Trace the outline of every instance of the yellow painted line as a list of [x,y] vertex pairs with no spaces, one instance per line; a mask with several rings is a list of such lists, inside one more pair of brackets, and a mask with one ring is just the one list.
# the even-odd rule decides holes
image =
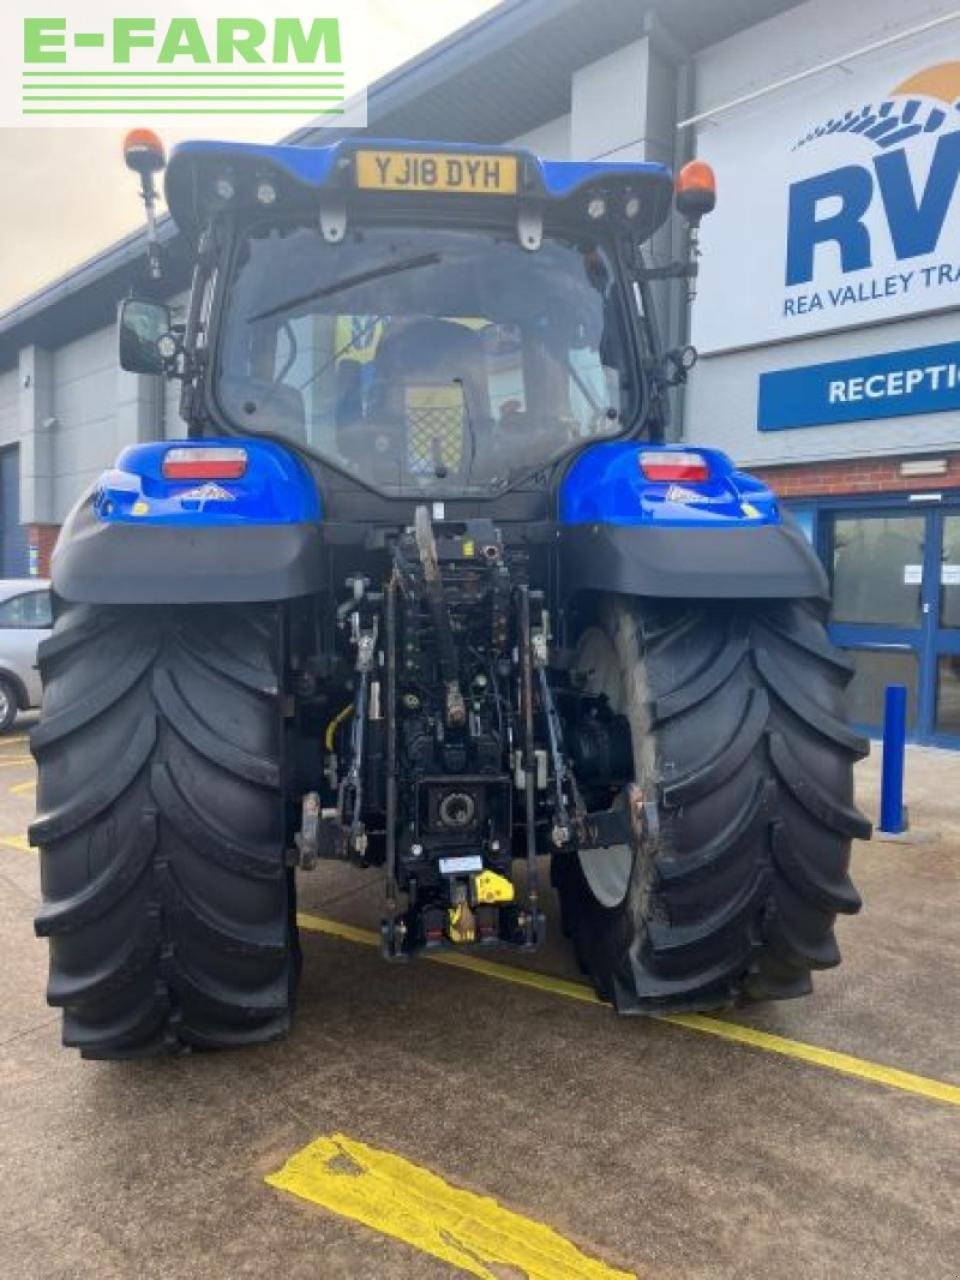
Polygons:
[[740,1024],[723,1021],[698,1014],[667,1016],[661,1020],[729,1040],[787,1056],[804,1062],[960,1107],[960,1087],[948,1083],[810,1044],[793,1040]]
[[25,852],[34,852],[32,847],[24,836],[20,835],[9,835],[7,836],[0,836],[0,846],[5,846]]
[[5,756],[0,759],[0,768],[6,768],[13,767],[28,763],[33,763],[33,758],[30,756],[25,756],[9,757]]
[[31,791],[35,791],[37,787],[37,782],[33,780],[12,785],[9,789],[9,794],[15,795],[19,795],[27,793]]
[[[699,1014],[658,1015],[659,1021],[804,1062],[810,1065],[866,1080],[960,1108],[960,1086],[912,1073],[847,1054],[724,1020]],[[499,980],[592,1004],[602,1004],[592,989],[580,983],[533,971],[488,961],[471,954],[443,953],[425,955],[429,961],[471,971]],[[300,912],[298,922],[302,928],[367,946],[379,946],[379,936],[373,932]]]
[[434,1173],[395,1154],[337,1133],[319,1138],[292,1156],[279,1171],[266,1177],[266,1183],[403,1242],[483,1280],[495,1280],[504,1272],[490,1270],[488,1266],[511,1267],[529,1280],[636,1280],[636,1273],[616,1269],[586,1254],[547,1225],[504,1208],[495,1199],[455,1187]]

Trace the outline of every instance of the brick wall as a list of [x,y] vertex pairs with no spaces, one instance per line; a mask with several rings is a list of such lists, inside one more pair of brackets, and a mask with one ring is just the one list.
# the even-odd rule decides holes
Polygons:
[[902,458],[868,458],[777,467],[748,467],[749,471],[768,484],[781,496],[790,497],[901,492],[940,491],[960,487],[960,454],[947,455],[947,473],[938,475],[902,476],[899,469]]
[[37,577],[50,578],[50,559],[61,528],[57,525],[34,525],[27,526],[27,538],[28,546],[31,550],[36,549],[37,561]]

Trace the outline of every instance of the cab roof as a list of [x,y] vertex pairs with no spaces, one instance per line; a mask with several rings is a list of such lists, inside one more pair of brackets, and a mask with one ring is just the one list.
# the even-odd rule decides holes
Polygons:
[[[552,161],[543,159],[522,148],[364,137],[360,139],[340,139],[326,146],[269,145],[208,141],[185,142],[174,149],[167,169],[166,193],[169,209],[180,230],[195,238],[206,218],[213,187],[218,178],[228,174],[237,190],[236,203],[254,207],[255,184],[269,178],[277,184],[280,200],[300,203],[328,192],[363,199],[374,193],[356,191],[353,156],[359,149],[391,152],[518,157],[521,194],[495,197],[516,204],[531,200],[545,209],[551,206],[584,211],[591,196],[604,195],[621,213],[628,198],[636,195],[638,208],[628,225],[639,238],[645,240],[669,217],[673,199],[673,179],[669,167],[653,162]],[[488,202],[490,195],[459,196],[455,199]]]

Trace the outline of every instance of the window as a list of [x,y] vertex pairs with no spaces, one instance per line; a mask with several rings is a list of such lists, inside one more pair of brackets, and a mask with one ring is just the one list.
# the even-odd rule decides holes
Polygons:
[[941,627],[954,629],[960,627],[960,516],[945,514],[943,522],[943,536],[941,578],[942,593],[941,598]]
[[926,526],[924,517],[885,517],[870,516],[862,518],[837,518],[834,525],[833,582],[833,622],[909,628],[919,626],[921,619],[921,581]]
[[616,262],[604,248],[592,242],[549,237],[535,254],[520,248],[515,236],[475,230],[357,226],[340,246],[330,246],[313,226],[252,226],[239,246],[234,277],[228,293],[219,361],[219,402],[241,429],[286,438],[392,496],[495,494],[555,461],[580,441],[620,436],[634,416],[642,397],[630,362]]
[[47,629],[53,626],[51,598],[49,591],[44,590],[25,593],[11,598],[0,604],[0,628],[35,629]]

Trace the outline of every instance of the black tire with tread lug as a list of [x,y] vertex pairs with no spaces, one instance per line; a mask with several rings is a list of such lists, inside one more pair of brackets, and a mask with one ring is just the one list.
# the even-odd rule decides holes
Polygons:
[[646,797],[657,801],[661,837],[652,858],[625,847],[604,863],[599,853],[554,858],[552,879],[560,895],[563,925],[598,992],[624,1013],[714,1009],[746,1000],[789,998],[811,991],[811,971],[836,965],[840,959],[833,928],[837,913],[855,913],[862,903],[848,876],[851,838],[868,838],[871,827],[853,803],[853,763],[868,752],[868,744],[847,725],[844,693],[853,665],[828,641],[820,605],[802,602],[641,602],[606,596],[581,627],[577,664],[596,692],[605,692],[631,722],[638,782]]
[[40,666],[44,687],[42,716],[30,743],[38,764],[38,816],[29,833],[40,849],[43,902],[35,926],[50,945],[49,1004],[63,1008],[63,1042],[90,1058],[138,1057],[195,1048],[231,1047],[274,1039],[288,1031],[299,966],[292,873],[285,865],[281,774],[283,738],[280,617],[273,606],[125,608],[62,605],[51,637],[40,646]]

